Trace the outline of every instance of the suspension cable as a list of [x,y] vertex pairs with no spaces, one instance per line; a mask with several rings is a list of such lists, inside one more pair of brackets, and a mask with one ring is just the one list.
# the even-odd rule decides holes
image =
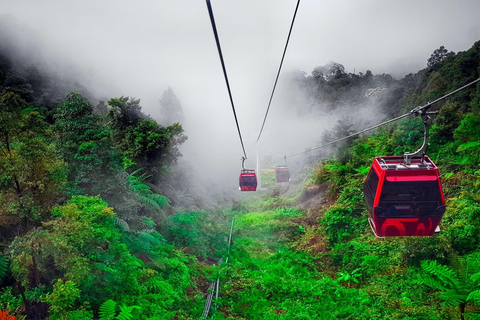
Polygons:
[[222,52],[218,35],[214,18],[214,16],[210,1],[211,0],[206,0],[207,7],[209,12],[210,19],[213,31],[215,38],[218,51],[223,71],[226,83],[233,112],[238,132],[242,148],[244,154],[244,158],[247,159],[247,157],[242,137],[237,117],[235,109],[231,91],[226,70]]
[[350,138],[359,135],[363,133],[374,129],[387,124],[393,122],[411,115],[411,113],[408,113],[403,115],[387,121],[376,125],[374,126],[344,137],[334,140],[319,146],[310,149],[306,151],[288,155],[288,157],[290,157],[310,152],[317,149],[325,147]]
[[301,0],[298,0],[297,3],[290,28],[285,47],[283,53],[281,61],[276,78],[274,84],[273,88],[269,101],[265,116],[263,121],[262,126],[256,141],[258,144],[258,142],[263,131],[264,127],[268,114],[271,104],[276,87],[281,69],[283,64],[284,59],[289,42],[295,19],[298,9],[300,1]]
[[361,134],[379,127],[412,115],[420,115],[424,111],[428,110],[432,105],[474,84],[480,81],[480,78],[479,78],[437,99],[422,106],[419,106],[413,109],[408,113],[389,120],[371,127],[339,139],[338,139],[310,149],[306,151],[288,155],[288,157],[304,154],[320,148],[325,147],[338,142],[357,136]]

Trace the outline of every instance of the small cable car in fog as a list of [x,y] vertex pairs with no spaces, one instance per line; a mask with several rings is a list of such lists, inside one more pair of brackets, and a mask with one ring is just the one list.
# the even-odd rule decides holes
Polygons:
[[368,221],[376,237],[402,236],[432,236],[435,232],[439,232],[439,223],[446,209],[444,196],[440,182],[438,169],[428,156],[411,157],[410,164],[406,164],[402,156],[375,157],[364,184],[364,194],[369,214]]
[[246,169],[242,169],[240,174],[239,181],[239,190],[242,191],[256,191],[257,185],[257,179],[256,175],[255,170]]
[[277,183],[289,182],[290,180],[290,175],[289,171],[288,166],[284,165],[282,166],[277,166],[275,170],[276,179]]

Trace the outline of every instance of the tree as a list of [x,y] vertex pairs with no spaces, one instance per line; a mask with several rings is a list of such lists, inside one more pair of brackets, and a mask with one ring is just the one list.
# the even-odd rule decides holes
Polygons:
[[168,89],[164,91],[163,95],[160,101],[161,118],[160,123],[165,126],[173,125],[175,123],[182,123],[184,120],[184,116],[182,106],[179,100],[171,88],[172,87],[168,87]]
[[116,186],[117,173],[121,170],[121,155],[115,148],[111,139],[112,131],[103,122],[103,118],[92,113],[94,109],[88,100],[79,94],[71,92],[67,95],[66,99],[56,110],[54,115],[55,121],[54,128],[58,134],[58,147],[69,166],[70,192],[74,194],[104,195]]
[[348,76],[349,75],[345,72],[345,68],[342,64],[331,61],[325,65],[326,66],[316,67],[312,73],[313,78],[318,78],[320,77],[327,81],[331,81],[331,80],[343,78]]
[[125,156],[131,161],[132,166],[138,165],[137,169],[143,168],[147,175],[151,176],[154,180],[160,177],[164,168],[174,163],[181,154],[179,153],[178,146],[186,141],[187,137],[183,133],[183,129],[181,125],[177,123],[166,127],[159,125],[153,120],[143,114],[139,105],[136,100],[132,102],[122,97],[119,99],[111,99],[108,103],[112,106],[108,113],[110,127],[113,129],[116,145],[123,151]]
[[127,128],[136,126],[140,120],[148,118],[141,110],[140,101],[141,100],[122,96],[119,98],[111,98],[108,102],[111,108],[108,112],[108,116],[110,121],[110,125],[116,132],[121,133],[127,130]]
[[50,284],[53,279],[61,279],[72,282],[80,290],[82,298],[80,301],[88,301],[92,303],[98,303],[97,299],[106,296],[121,301],[128,298],[122,294],[132,294],[139,290],[137,280],[138,272],[143,263],[129,253],[125,245],[121,243],[121,235],[113,222],[115,215],[113,208],[109,207],[105,201],[98,197],[74,196],[66,205],[54,208],[52,215],[57,219],[42,223],[42,228],[33,230],[23,237],[17,237],[10,247],[12,262],[12,271],[18,280],[28,289],[33,288],[41,284]]
[[454,55],[453,51],[448,52],[448,51],[444,46],[440,46],[439,48],[435,50],[427,61],[427,67],[430,69],[437,69],[439,68],[441,63],[446,60],[447,57]]
[[20,233],[25,233],[37,224],[40,219],[48,216],[51,209],[62,195],[65,182],[65,166],[63,162],[58,156],[54,145],[49,142],[49,134],[46,129],[47,125],[41,116],[35,109],[29,108],[25,101],[16,93],[6,92],[0,97],[0,218],[0,228],[18,220],[22,221]]

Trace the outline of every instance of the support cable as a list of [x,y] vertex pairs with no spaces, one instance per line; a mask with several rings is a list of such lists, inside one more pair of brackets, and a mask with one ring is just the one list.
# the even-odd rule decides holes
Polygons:
[[299,155],[310,152],[317,149],[328,146],[347,139],[357,136],[361,134],[379,127],[412,115],[420,115],[430,108],[434,104],[476,83],[480,81],[480,78],[475,80],[433,101],[428,103],[423,106],[419,106],[413,109],[408,113],[389,120],[371,127],[339,139],[338,139],[310,149],[306,151],[288,155],[288,157]]
[[256,141],[258,144],[258,142],[263,131],[264,126],[267,118],[270,107],[276,87],[281,69],[283,64],[284,59],[289,42],[295,19],[298,9],[300,1],[301,0],[298,0],[297,3],[290,28],[285,47],[283,53],[281,61],[276,78],[272,92],[270,98],[266,112],[262,125],[262,126]]
[[244,154],[244,158],[247,159],[247,157],[242,137],[237,117],[235,109],[231,91],[226,70],[222,52],[218,35],[213,12],[211,5],[210,0],[206,0],[208,10],[213,31],[215,38],[218,51],[223,71],[226,83],[233,112],[238,132],[242,148]]

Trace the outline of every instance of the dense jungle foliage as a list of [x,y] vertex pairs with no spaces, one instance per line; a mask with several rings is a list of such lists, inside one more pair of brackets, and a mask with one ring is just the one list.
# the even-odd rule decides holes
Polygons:
[[[218,293],[207,316],[224,319],[480,319],[480,85],[473,86],[436,105],[428,154],[440,169],[448,208],[441,223],[441,233],[432,237],[377,239],[369,229],[362,190],[365,177],[375,155],[399,155],[418,147],[423,137],[423,125],[419,119],[406,119],[337,146],[335,156],[320,160],[304,182],[280,186],[273,184],[272,170],[265,171],[268,188],[247,196],[230,207],[192,211],[183,209],[181,201],[173,201],[166,186],[172,167],[180,156],[179,147],[187,138],[180,124],[169,119],[162,126],[141,111],[140,99],[117,97],[94,105],[87,92],[65,92],[61,98],[51,75],[40,74],[34,66],[14,65],[6,54],[1,54],[0,63],[0,319],[198,319],[205,315],[207,296],[217,282]],[[478,78],[480,73],[480,41],[470,49],[456,54],[441,47],[432,54],[425,69],[397,81],[388,75],[346,73],[342,65],[333,63],[315,69],[310,76],[295,77],[293,83],[316,102],[298,111],[307,114],[326,108],[332,112],[349,104],[376,105],[388,117],[402,114]],[[341,121],[333,131],[324,134],[324,139],[331,139],[356,129],[349,124]],[[161,101],[176,101],[170,87]],[[228,241],[233,218],[233,238]],[[178,109],[176,119],[184,116]]]

